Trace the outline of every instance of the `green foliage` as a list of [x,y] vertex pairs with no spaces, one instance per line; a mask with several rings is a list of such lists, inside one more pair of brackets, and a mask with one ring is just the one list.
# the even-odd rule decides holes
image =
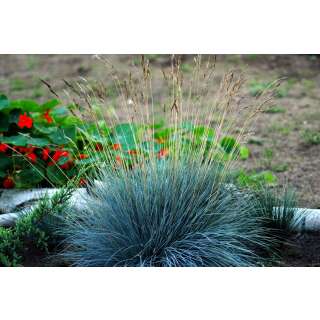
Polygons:
[[276,235],[280,236],[284,236],[288,235],[301,224],[302,220],[301,215],[298,216],[295,214],[297,210],[297,202],[295,193],[291,189],[286,189],[280,193],[279,190],[273,190],[262,186],[262,187],[255,192],[255,196],[262,209],[262,214],[266,219],[266,223],[268,227],[272,230],[276,231]]
[[277,113],[285,113],[286,111],[286,109],[280,106],[273,106],[269,108],[264,111],[266,113],[274,114]]
[[0,227],[0,266],[6,266],[6,267],[22,265],[25,257],[35,252],[39,252],[43,254],[48,254],[50,247],[57,245],[54,234],[51,229],[53,224],[58,225],[59,217],[68,207],[68,202],[71,196],[73,190],[68,187],[62,189],[56,193],[50,198],[46,196],[38,202],[37,206],[28,213],[22,216],[17,222],[15,226],[11,228],[6,228]]
[[[260,96],[263,92],[267,90],[272,89],[272,84],[273,83],[269,82],[251,81],[249,84],[249,91],[252,96],[256,97]],[[273,88],[275,95],[278,98],[282,98],[287,96],[292,85],[293,84],[289,81],[279,87],[275,88]]]
[[310,130],[305,130],[302,135],[302,137],[306,144],[311,145],[316,145],[320,144],[320,131],[314,130],[312,130],[308,129]]
[[[4,95],[0,95],[0,151],[0,183],[5,187],[12,187],[25,188],[41,186],[62,186],[71,178],[76,176],[80,169],[87,167],[87,173],[102,162],[111,166],[115,165],[130,168],[136,163],[146,158],[157,157],[162,159],[175,154],[193,152],[206,155],[214,153],[216,158],[223,162],[238,157],[243,160],[249,158],[250,152],[248,148],[239,144],[233,136],[224,136],[216,141],[214,129],[203,125],[196,125],[190,122],[183,122],[177,127],[167,127],[162,119],[152,125],[133,123],[120,123],[112,127],[107,126],[104,120],[99,120],[95,123],[84,123],[72,114],[71,110],[74,106],[62,106],[56,98],[40,105],[32,100],[10,100]],[[34,168],[30,169],[30,161]],[[150,138],[150,128],[153,135]]]
[[236,183],[240,186],[244,187],[257,188],[263,186],[272,186],[276,185],[278,180],[276,176],[270,171],[254,172],[245,172],[244,170],[240,170],[240,171],[236,173]]

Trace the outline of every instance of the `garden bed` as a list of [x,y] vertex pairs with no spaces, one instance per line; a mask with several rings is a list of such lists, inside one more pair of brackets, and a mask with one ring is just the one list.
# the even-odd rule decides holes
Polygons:
[[[315,266],[320,266],[320,210],[305,209],[301,209],[302,215],[307,216],[313,215],[313,218],[307,220],[307,224],[303,223],[305,229],[302,233],[299,226],[281,247],[281,260],[275,259],[274,264],[281,266],[294,266],[298,267]],[[59,189],[49,189],[12,190],[0,189],[0,226],[14,226],[17,220],[34,207],[42,196],[46,194],[53,195]],[[51,258],[39,250],[34,250],[29,252],[22,265],[28,267],[47,266],[64,266],[64,264]],[[72,201],[80,210],[83,202],[83,197],[87,194],[86,189],[81,188],[75,191]]]

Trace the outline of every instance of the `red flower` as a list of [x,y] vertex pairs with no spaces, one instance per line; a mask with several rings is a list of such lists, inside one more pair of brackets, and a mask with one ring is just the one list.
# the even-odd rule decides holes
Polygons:
[[121,145],[117,143],[115,144],[113,144],[112,149],[115,150],[119,150],[121,147]]
[[169,150],[167,149],[161,149],[158,153],[158,159],[161,159],[167,157],[169,154]]
[[6,144],[0,143],[0,152],[1,152],[5,153],[7,150],[9,146]]
[[53,120],[51,116],[49,114],[50,110],[47,110],[44,114],[43,116],[47,121],[49,124],[53,122]]
[[81,178],[79,181],[79,185],[82,186],[86,185],[87,181],[85,179]]
[[50,149],[48,148],[44,148],[42,152],[42,159],[45,161],[47,161],[49,157],[50,151]]
[[27,116],[26,111],[23,115],[19,115],[19,120],[17,125],[22,129],[22,128],[26,127],[30,129],[32,127],[33,121],[31,117]]
[[121,164],[122,162],[122,160],[120,156],[118,154],[115,158],[117,164]]
[[130,155],[136,155],[137,153],[137,151],[135,150],[129,150],[128,153]]
[[79,157],[79,159],[85,159],[89,157],[87,154],[80,154]]
[[35,163],[37,159],[37,158],[36,154],[32,153],[28,153],[26,157],[33,163]]
[[14,186],[14,182],[12,178],[10,177],[8,177],[4,179],[3,183],[3,187],[7,189],[13,188]]
[[72,161],[68,161],[62,165],[60,165],[61,170],[62,169],[66,169],[65,170],[69,169],[72,164]]
[[101,143],[97,143],[95,146],[95,150],[98,151],[102,151],[103,149],[103,147]]
[[67,151],[60,150],[56,150],[52,158],[53,160],[53,161],[57,162],[61,157],[69,157],[69,152]]
[[35,147],[31,147],[33,146],[29,147],[17,147],[17,150],[21,153],[33,153],[33,152],[35,149]]

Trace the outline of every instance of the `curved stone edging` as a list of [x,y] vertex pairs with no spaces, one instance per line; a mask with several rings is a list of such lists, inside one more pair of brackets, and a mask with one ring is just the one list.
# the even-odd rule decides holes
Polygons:
[[[51,196],[60,189],[52,188],[44,188],[42,189],[19,190],[17,189],[5,190],[1,190],[0,197],[0,226],[7,226],[5,227],[13,226],[18,218],[22,215],[27,214],[32,208],[37,201],[47,194]],[[73,194],[70,200],[74,206],[80,209],[83,204],[84,206],[84,198],[87,193],[85,188],[78,188]]]
[[[53,189],[42,189],[20,190],[15,189],[7,190],[0,190],[0,226],[13,226],[18,218],[22,215],[28,213],[37,200],[38,200],[46,194],[52,195],[60,189]],[[303,229],[307,231],[320,231],[320,209],[312,209],[298,208],[296,214],[299,219],[299,223],[292,228],[298,232]],[[70,201],[72,202],[74,206],[80,209],[85,204],[84,199],[87,193],[86,188],[78,188],[73,194]]]

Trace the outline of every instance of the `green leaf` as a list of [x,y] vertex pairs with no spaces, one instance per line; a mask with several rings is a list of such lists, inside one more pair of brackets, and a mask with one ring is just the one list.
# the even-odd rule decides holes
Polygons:
[[41,133],[47,135],[54,133],[57,131],[57,127],[53,126],[50,126],[47,124],[34,123],[34,128]]
[[12,159],[10,158],[6,155],[2,153],[0,153],[0,171],[4,171],[8,169],[11,165],[12,167]]
[[9,123],[15,123],[17,124],[19,120],[19,116],[24,112],[20,109],[18,108],[14,108],[16,109],[11,110],[9,114],[9,118],[8,119]]
[[41,106],[34,101],[32,100],[15,100],[10,102],[10,108],[19,108],[23,110],[25,112],[37,112],[41,111]]
[[68,180],[68,178],[65,174],[62,169],[61,169],[55,165],[54,165],[47,167],[46,171],[47,175],[47,177],[51,182],[52,183],[57,186],[62,186],[66,184]]
[[137,150],[138,146],[137,145],[138,142],[135,141],[135,137],[131,135],[127,135],[129,136],[119,136],[113,137],[110,139],[112,144],[120,144],[123,151]]
[[76,137],[76,127],[74,126],[70,126],[72,127],[61,128],[57,128],[56,132],[49,134],[49,137],[52,142],[57,145],[63,145],[68,144],[72,141],[75,141]]
[[52,110],[50,114],[55,118],[64,117],[68,115],[69,115],[69,111],[68,107],[62,106],[63,107],[56,108],[53,110]]
[[118,136],[130,136],[130,135],[134,136],[136,133],[138,129],[136,125],[128,123],[124,123],[122,124],[116,125],[113,129],[114,134]]
[[53,100],[50,100],[43,104],[41,106],[42,109],[45,110],[53,109],[54,108],[60,104],[60,101],[56,99],[51,99]]
[[11,144],[15,146],[21,146],[23,147],[28,145],[30,143],[28,142],[30,138],[25,137],[27,136],[21,135],[16,135],[8,137],[0,136],[0,142],[8,144]]
[[157,139],[165,139],[165,140],[169,138],[174,132],[175,134],[176,129],[174,128],[166,128],[155,132],[154,134],[154,138]]
[[10,102],[6,96],[1,94],[0,97],[0,111],[3,110],[7,109],[10,105]]
[[157,130],[161,128],[165,125],[165,123],[164,119],[163,119],[156,121],[154,124],[150,125],[150,128]]
[[160,151],[162,147],[161,145],[155,142],[145,141],[140,144],[139,150],[140,150],[148,154],[151,153],[156,153]]
[[50,143],[50,141],[48,139],[44,138],[30,137],[29,142],[29,144],[35,146],[40,147],[44,147],[49,145]]
[[106,121],[100,121],[96,124],[84,125],[82,126],[81,131],[89,141],[97,142],[99,143],[106,144],[110,142],[110,138],[111,132],[110,128],[108,128],[105,122]]
[[212,128],[204,126],[198,126],[193,129],[193,135],[198,138],[202,137],[209,138],[213,138],[215,136],[215,132]]
[[106,161],[106,157],[102,154],[103,155],[97,154],[95,155],[93,155],[88,158],[84,159],[75,160],[75,164],[78,165],[85,165],[94,164],[98,163],[102,161]]
[[69,161],[70,160],[69,157],[66,157],[64,156],[60,158],[57,163],[59,165],[63,165]]
[[264,171],[259,174],[258,173],[258,177],[262,179],[266,183],[270,185],[276,184],[278,179],[277,178],[271,171]]
[[221,147],[223,148],[225,152],[229,154],[236,151],[239,147],[237,143],[235,138],[230,136],[227,136],[223,138],[222,139],[220,142]]
[[17,188],[24,188],[33,187],[40,183],[44,178],[45,176],[44,169],[39,166],[33,165],[30,167],[26,167],[24,168],[20,171],[15,173],[14,178],[15,184]]
[[238,173],[237,180],[237,181],[240,185],[245,186],[257,187],[263,185],[269,185],[271,186],[276,184],[277,182],[277,178],[272,172],[268,171],[264,171],[257,173],[252,174],[248,174],[242,170]]
[[5,114],[2,112],[0,112],[0,132],[4,132],[8,131],[9,127],[9,116]]
[[245,146],[240,146],[240,158],[241,160],[245,160],[249,158],[250,154],[249,148]]

